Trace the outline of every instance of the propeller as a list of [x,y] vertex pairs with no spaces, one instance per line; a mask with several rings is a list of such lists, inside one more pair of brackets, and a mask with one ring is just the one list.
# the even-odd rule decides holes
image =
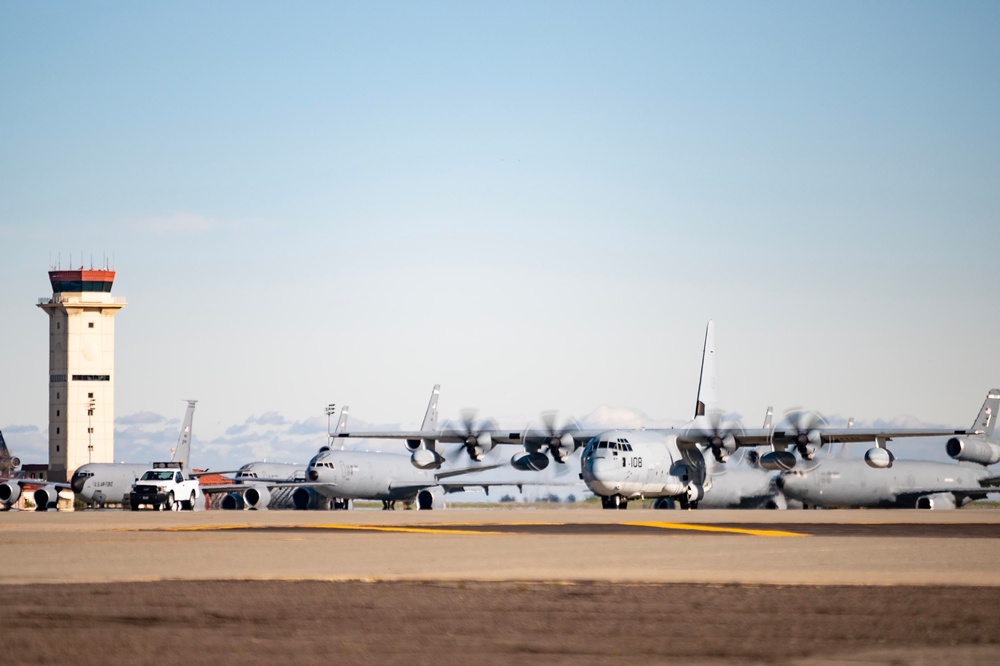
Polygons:
[[776,430],[774,435],[775,439],[782,439],[787,443],[792,444],[803,459],[811,461],[823,445],[822,436],[822,428],[827,425],[826,419],[817,412],[798,408],[786,412],[784,420],[786,424],[786,430],[780,433]]
[[539,430],[529,430],[525,438],[532,442],[548,448],[554,460],[560,463],[565,463],[567,459],[576,449],[576,444],[573,433],[580,431],[579,425],[571,418],[558,426],[558,411],[547,411],[540,415],[543,428]]
[[737,449],[736,435],[743,433],[743,425],[738,421],[726,421],[723,413],[718,411],[712,411],[703,418],[699,417],[700,422],[690,430],[705,441],[704,442],[711,451],[717,462],[724,463]]
[[461,423],[456,426],[452,425],[452,430],[463,438],[463,444],[470,457],[475,461],[480,462],[486,454],[493,449],[494,445],[490,431],[497,429],[496,422],[491,420],[481,421],[476,420],[477,411],[473,409],[466,409],[461,411]]

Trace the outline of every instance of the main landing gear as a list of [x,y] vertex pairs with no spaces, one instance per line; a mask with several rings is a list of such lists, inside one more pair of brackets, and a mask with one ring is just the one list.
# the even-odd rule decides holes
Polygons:
[[609,497],[601,497],[602,508],[611,510],[620,509],[626,509],[629,501],[623,496],[619,494],[616,494]]
[[395,510],[395,500],[382,500],[382,510],[387,511],[391,510]]

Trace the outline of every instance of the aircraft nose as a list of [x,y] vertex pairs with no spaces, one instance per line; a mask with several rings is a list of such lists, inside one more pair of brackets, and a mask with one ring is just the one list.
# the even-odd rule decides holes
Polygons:
[[71,488],[74,493],[82,493],[87,477],[83,475],[79,474],[74,474],[71,480]]

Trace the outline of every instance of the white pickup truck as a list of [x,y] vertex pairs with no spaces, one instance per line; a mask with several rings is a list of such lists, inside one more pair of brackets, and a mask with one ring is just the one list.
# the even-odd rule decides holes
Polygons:
[[153,463],[153,468],[145,471],[133,485],[129,495],[129,502],[132,510],[137,511],[143,504],[157,510],[193,510],[199,494],[199,482],[185,474],[180,462],[165,462],[163,463]]

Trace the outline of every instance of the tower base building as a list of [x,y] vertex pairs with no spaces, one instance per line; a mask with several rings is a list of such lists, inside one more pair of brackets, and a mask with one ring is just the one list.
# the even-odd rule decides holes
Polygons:
[[126,305],[125,298],[114,297],[110,294],[115,275],[113,270],[51,270],[49,274],[53,297],[39,299],[38,306],[49,315],[49,480],[66,481],[79,466],[91,462],[114,462],[114,316]]

